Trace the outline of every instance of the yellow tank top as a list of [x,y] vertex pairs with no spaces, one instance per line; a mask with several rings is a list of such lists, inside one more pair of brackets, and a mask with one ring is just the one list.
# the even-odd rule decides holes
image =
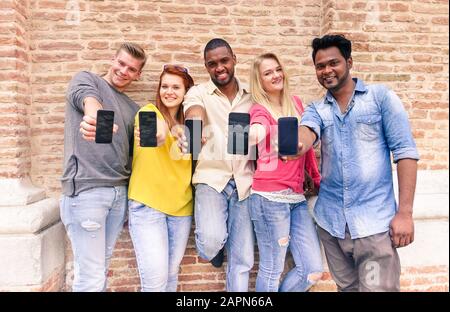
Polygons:
[[[176,140],[171,133],[167,133],[165,144],[158,147],[142,147],[134,143],[132,167],[128,193],[129,198],[169,215],[176,216],[185,216],[192,215],[193,211],[191,179],[191,156],[182,154],[176,143]],[[157,107],[152,104],[148,104],[140,109],[139,111],[154,111],[159,119],[165,120]],[[139,126],[139,112],[135,118],[135,125]]]

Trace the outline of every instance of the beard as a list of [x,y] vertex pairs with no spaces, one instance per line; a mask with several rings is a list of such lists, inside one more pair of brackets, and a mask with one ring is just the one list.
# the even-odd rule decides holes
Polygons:
[[324,88],[332,92],[335,92],[339,90],[346,84],[350,74],[350,69],[347,65],[345,73],[340,77],[336,77],[337,81],[335,84],[327,84],[325,83],[325,79],[322,79],[322,81],[320,83]]
[[215,76],[211,78],[214,84],[218,87],[222,87],[227,85],[231,82],[233,81],[234,77],[234,72],[228,74],[228,78],[225,80],[217,80]]

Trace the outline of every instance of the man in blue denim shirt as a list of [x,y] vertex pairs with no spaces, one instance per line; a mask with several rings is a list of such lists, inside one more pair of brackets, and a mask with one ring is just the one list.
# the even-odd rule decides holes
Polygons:
[[[362,80],[351,77],[350,71],[352,67],[351,42],[343,37],[334,34],[312,40],[313,56],[318,82],[329,91],[324,98],[308,106],[304,113],[299,131],[300,142],[299,146],[301,154],[308,150],[312,144],[321,141],[321,168],[322,180],[318,199],[314,211],[320,237],[324,247],[330,271],[340,291],[399,291],[400,263],[396,248],[406,246],[414,240],[414,227],[412,215],[413,200],[416,182],[418,153],[411,132],[407,115],[400,100],[392,91],[381,85],[365,85]],[[399,203],[397,207],[394,195],[390,152],[397,167],[399,190]]]

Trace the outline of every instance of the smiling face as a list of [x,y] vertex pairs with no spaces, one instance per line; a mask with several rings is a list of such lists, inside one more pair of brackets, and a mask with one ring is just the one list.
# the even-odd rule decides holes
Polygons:
[[284,86],[284,74],[283,70],[281,66],[275,59],[271,58],[265,58],[261,63],[259,67],[259,72],[262,86],[266,93],[270,94],[279,93],[283,90]]
[[166,106],[170,110],[176,109],[180,106],[183,101],[185,93],[186,93],[186,89],[184,85],[183,80],[180,76],[165,73],[161,79],[161,84],[159,92],[162,104]]
[[324,49],[318,50],[314,60],[315,62],[316,75],[319,82],[322,86],[332,92],[336,92],[340,90],[345,84],[351,82],[351,78],[349,73],[352,66],[352,60],[351,56],[347,61],[342,55],[337,47],[332,47]]
[[113,58],[111,66],[106,75],[105,78],[111,85],[121,92],[125,90],[132,82],[136,80],[140,77],[142,65],[143,61],[135,58],[123,50],[120,50],[117,55]]
[[209,51],[205,53],[205,66],[212,80],[216,86],[220,87],[225,86],[232,82],[234,77],[234,68],[236,64],[236,57],[225,47],[219,47]]

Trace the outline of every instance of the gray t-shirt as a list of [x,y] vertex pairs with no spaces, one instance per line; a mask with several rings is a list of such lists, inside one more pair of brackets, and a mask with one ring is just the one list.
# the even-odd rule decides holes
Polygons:
[[[137,104],[126,95],[112,87],[102,78],[95,74],[84,71],[74,76],[69,85],[66,97],[64,144],[64,168],[61,180],[63,194],[70,196],[78,195],[82,191],[95,187],[127,185],[131,171],[131,156],[134,122],[134,118],[139,108]],[[114,123],[118,125],[118,131],[113,134],[112,144],[98,144],[83,139],[79,130],[82,119],[84,115],[83,102],[86,97],[95,97],[102,105],[104,110],[114,110]]]

